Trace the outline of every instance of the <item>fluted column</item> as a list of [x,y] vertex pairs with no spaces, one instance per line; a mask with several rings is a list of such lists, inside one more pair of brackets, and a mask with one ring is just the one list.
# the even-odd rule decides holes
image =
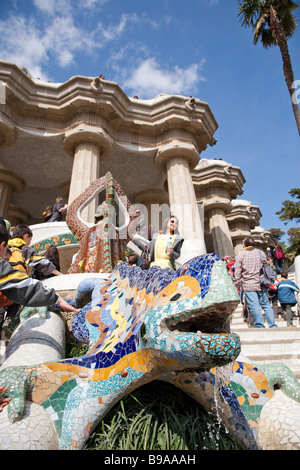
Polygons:
[[[2,149],[6,149],[12,146],[14,143],[16,139],[16,135],[14,127],[9,123],[7,118],[2,114],[0,114],[0,148]],[[1,103],[1,96],[0,99],[0,105],[5,103]]]
[[145,223],[148,228],[151,226],[152,233],[157,232],[162,228],[165,217],[166,218],[170,215],[169,206],[169,200],[168,195],[165,191],[154,189],[148,189],[150,190],[140,192],[135,194],[134,199],[134,203],[141,211],[145,218]]
[[259,223],[261,216],[261,212],[257,206],[253,206],[251,202],[246,200],[238,199],[231,201],[232,209],[226,216],[230,231],[231,237],[233,243],[235,255],[242,251],[243,247],[243,240],[247,237],[251,235],[251,229],[255,228]]
[[[74,157],[68,203],[69,205],[81,194],[85,191],[88,186],[100,176],[100,160],[108,156],[111,150],[112,144],[108,135],[101,129],[89,126],[84,126],[73,129],[65,134],[64,147],[67,152]],[[83,219],[90,223],[94,223],[94,215],[98,202],[94,199],[82,212]]]
[[226,215],[232,211],[232,207],[231,200],[242,193],[242,186],[245,181],[240,169],[222,160],[213,159],[209,160],[204,159],[192,173],[193,182],[197,199],[203,203],[205,213],[205,217],[208,221],[209,229],[213,244],[213,251],[221,257],[234,255],[234,250],[227,218]]
[[[23,190],[24,186],[24,182],[22,178],[19,177],[12,172],[5,169],[0,163],[0,215],[4,218],[8,218],[8,212],[11,200],[12,193],[14,192]],[[9,123],[7,118],[1,112],[0,117],[0,149],[6,149],[10,147],[14,144],[16,137],[15,131],[12,125]],[[2,87],[0,94],[0,105],[5,105],[6,98],[5,87]]]
[[8,215],[7,218],[11,225],[11,226],[15,226],[22,223],[27,224],[28,221],[30,217],[30,213],[22,209],[11,204],[8,211]]
[[3,218],[7,219],[8,217],[9,209],[13,192],[18,192],[22,191],[24,187],[24,183],[23,179],[16,175],[12,172],[1,167],[0,168],[0,214]]
[[225,212],[222,208],[214,208],[209,211],[209,221],[210,231],[212,235],[214,247],[216,247],[216,250],[219,256],[223,258],[225,256],[233,256],[234,253],[232,241],[231,239]]
[[186,142],[173,141],[160,149],[156,157],[156,165],[163,171],[167,171],[167,176],[170,208],[171,214],[179,218],[179,230],[181,235],[185,240],[182,249],[181,261],[183,262],[195,256],[206,253],[206,249],[204,239],[204,233],[198,208],[190,170],[199,162],[199,154],[193,144]]

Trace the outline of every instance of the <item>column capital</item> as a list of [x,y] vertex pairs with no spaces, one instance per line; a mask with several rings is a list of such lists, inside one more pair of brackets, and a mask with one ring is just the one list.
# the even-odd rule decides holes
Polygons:
[[25,183],[23,179],[9,170],[3,169],[0,165],[0,181],[1,183],[5,183],[11,186],[12,190],[12,192],[20,192],[24,189]]
[[169,204],[169,197],[166,191],[162,190],[154,189],[150,189],[148,190],[139,192],[134,195],[134,204],[138,203],[143,204]]
[[30,213],[27,211],[16,206],[11,204],[9,207],[7,217],[12,226],[17,225],[20,223],[27,223],[30,217]]
[[[206,211],[219,210],[217,209],[223,210],[226,214],[231,212],[232,208],[232,204],[230,199],[225,196],[218,194],[212,194],[214,195],[205,196],[201,195],[200,199],[204,206],[204,210]],[[199,198],[198,194],[197,195]]]
[[111,138],[107,132],[103,129],[99,127],[90,126],[85,124],[80,125],[66,131],[65,136],[63,143],[64,149],[69,155],[74,156],[77,145],[83,144],[90,143],[95,145],[99,150],[100,158],[102,159],[107,158],[111,151],[113,142]]
[[166,173],[167,171],[167,162],[175,158],[183,158],[188,162],[190,169],[193,169],[198,163],[200,159],[199,153],[196,148],[194,144],[190,142],[185,142],[175,139],[170,142],[160,146],[157,153],[155,157],[155,163],[157,167],[161,172]]

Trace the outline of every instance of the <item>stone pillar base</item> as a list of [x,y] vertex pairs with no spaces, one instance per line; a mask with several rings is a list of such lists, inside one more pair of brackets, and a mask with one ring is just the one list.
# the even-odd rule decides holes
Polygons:
[[180,258],[175,262],[179,265],[177,266],[179,267],[189,260],[197,256],[204,254],[206,254],[206,249],[205,244],[203,239],[193,239],[191,240],[184,240],[181,250],[181,253]]

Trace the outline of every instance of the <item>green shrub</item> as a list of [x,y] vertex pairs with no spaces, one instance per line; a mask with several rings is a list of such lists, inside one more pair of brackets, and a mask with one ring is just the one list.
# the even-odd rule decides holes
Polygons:
[[237,450],[238,448],[232,437],[216,423],[214,417],[183,392],[170,384],[158,381],[154,381],[129,394],[122,400],[105,416],[91,436],[85,447],[86,450],[212,450]]

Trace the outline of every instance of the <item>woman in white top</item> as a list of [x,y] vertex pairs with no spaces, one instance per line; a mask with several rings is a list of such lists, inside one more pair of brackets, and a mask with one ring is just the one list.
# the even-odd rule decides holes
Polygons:
[[[176,216],[172,216],[165,221],[165,230],[160,233],[155,233],[150,244],[150,256],[151,266],[159,266],[162,268],[170,268],[174,270],[176,269],[175,264],[175,260],[179,258],[183,241],[178,232],[178,220]],[[134,238],[134,242],[139,248],[144,249],[145,245],[142,240]]]

